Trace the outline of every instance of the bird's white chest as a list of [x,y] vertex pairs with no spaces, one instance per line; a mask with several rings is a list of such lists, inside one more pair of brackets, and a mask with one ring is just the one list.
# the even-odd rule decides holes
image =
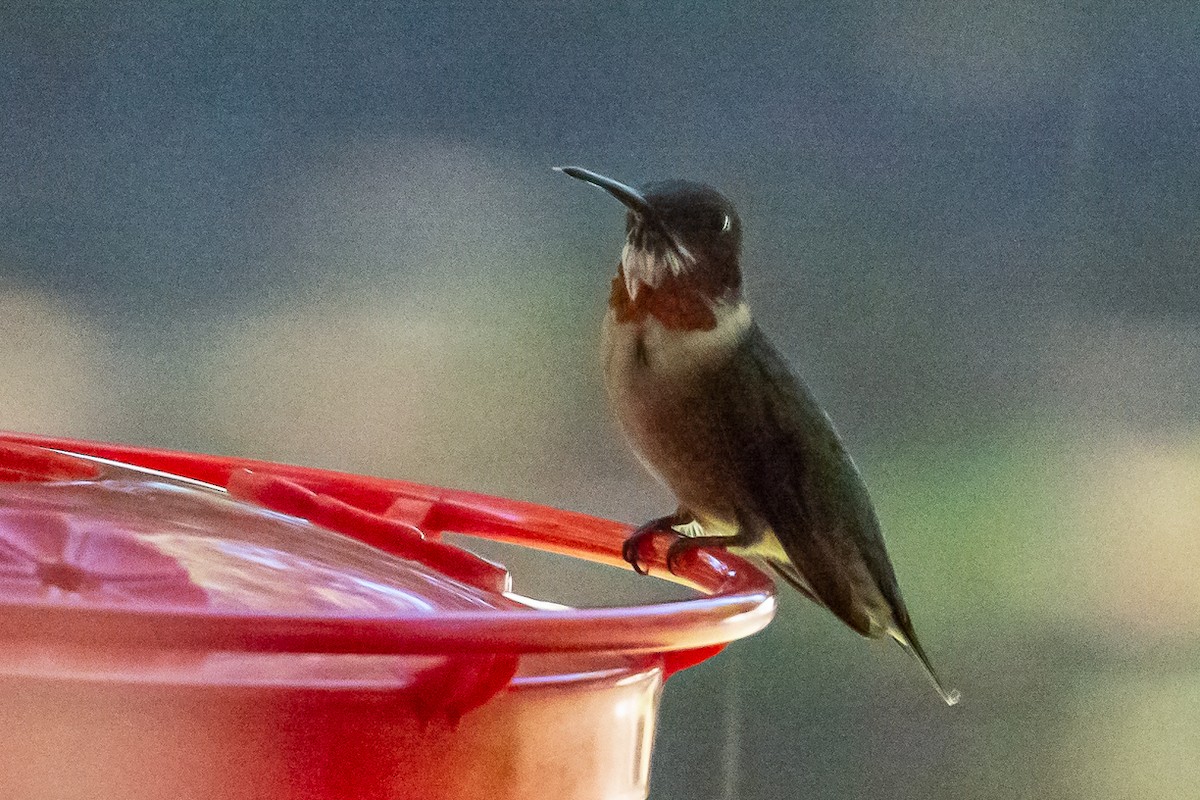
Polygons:
[[674,383],[687,380],[715,363],[728,358],[749,329],[751,322],[749,309],[744,302],[718,306],[715,310],[717,324],[709,330],[683,330],[667,328],[651,315],[621,323],[611,309],[607,315],[604,324],[604,348],[605,370],[610,390],[622,387],[635,390],[640,386],[649,387],[663,382]]

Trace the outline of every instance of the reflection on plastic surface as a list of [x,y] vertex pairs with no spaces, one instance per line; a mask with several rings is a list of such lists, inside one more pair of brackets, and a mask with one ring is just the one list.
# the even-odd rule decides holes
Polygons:
[[[525,602],[503,567],[439,540],[442,531],[457,530],[616,562],[622,526],[508,501],[367,478],[158,451],[129,450],[135,466],[80,458],[0,438],[0,626],[6,641],[0,659],[0,795],[49,800],[91,797],[154,798],[422,797],[446,800],[547,796],[567,800],[644,799],[663,679],[765,624],[774,608],[766,579],[735,561],[694,558],[689,579],[723,594],[657,606],[575,609],[552,602]],[[110,459],[107,445],[78,444]],[[179,477],[148,470],[179,466]]]
[[0,592],[33,594],[32,583],[41,582],[43,598],[65,600],[76,594],[95,602],[208,604],[211,608],[283,612],[357,611],[378,613],[429,612],[438,609],[495,607],[486,593],[458,583],[417,563],[406,561],[300,520],[229,500],[223,493],[131,474],[105,480],[58,483],[0,483]]

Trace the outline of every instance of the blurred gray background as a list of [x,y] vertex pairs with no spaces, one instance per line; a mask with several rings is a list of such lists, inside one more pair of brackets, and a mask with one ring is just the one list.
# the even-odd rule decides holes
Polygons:
[[1200,8],[1192,3],[858,2],[798,9],[787,3],[529,2],[502,9],[489,4],[0,2],[0,427],[283,460],[473,489],[637,522],[671,509],[670,497],[639,472],[607,418],[597,362],[597,332],[623,233],[620,207],[549,169],[574,162],[633,183],[678,176],[718,185],[743,211],[747,291],[759,319],[837,420],[876,497],[905,593],[927,648],[964,703],[945,710],[899,649],[860,641],[825,613],[788,594],[773,627],[667,686],[651,791],[652,798],[1187,798],[1200,780],[1200,280]]

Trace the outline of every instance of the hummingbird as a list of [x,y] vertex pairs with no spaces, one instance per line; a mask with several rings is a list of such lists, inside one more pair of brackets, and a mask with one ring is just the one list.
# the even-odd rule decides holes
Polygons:
[[755,323],[742,290],[740,260],[742,224],[732,202],[705,184],[677,180],[651,184],[640,190],[579,166],[554,169],[602,189],[626,206],[625,240],[602,327],[605,387],[620,427],[644,467],[676,495],[678,510],[640,525],[624,542],[623,557],[637,572],[645,574],[640,557],[643,540],[661,531],[678,534],[667,551],[667,566],[672,572],[682,554],[697,548],[726,548],[764,562],[778,577],[866,638],[890,637],[919,661],[946,705],[956,704],[960,694],[945,689],[919,642],[902,596],[865,483],[826,413]]

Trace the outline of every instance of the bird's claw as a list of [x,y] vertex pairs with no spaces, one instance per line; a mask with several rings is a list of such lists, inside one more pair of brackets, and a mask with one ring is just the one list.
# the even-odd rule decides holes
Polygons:
[[641,548],[646,539],[654,533],[653,529],[639,528],[630,535],[624,542],[622,546],[622,558],[640,575],[649,575],[649,569],[641,565]]
[[642,566],[642,550],[647,538],[659,533],[672,534],[675,538],[667,549],[666,566],[671,573],[675,574],[675,565],[679,557],[698,545],[686,536],[680,536],[676,526],[691,525],[695,521],[681,512],[652,520],[635,529],[626,539],[622,546],[622,557],[640,575],[649,575],[649,569]]

